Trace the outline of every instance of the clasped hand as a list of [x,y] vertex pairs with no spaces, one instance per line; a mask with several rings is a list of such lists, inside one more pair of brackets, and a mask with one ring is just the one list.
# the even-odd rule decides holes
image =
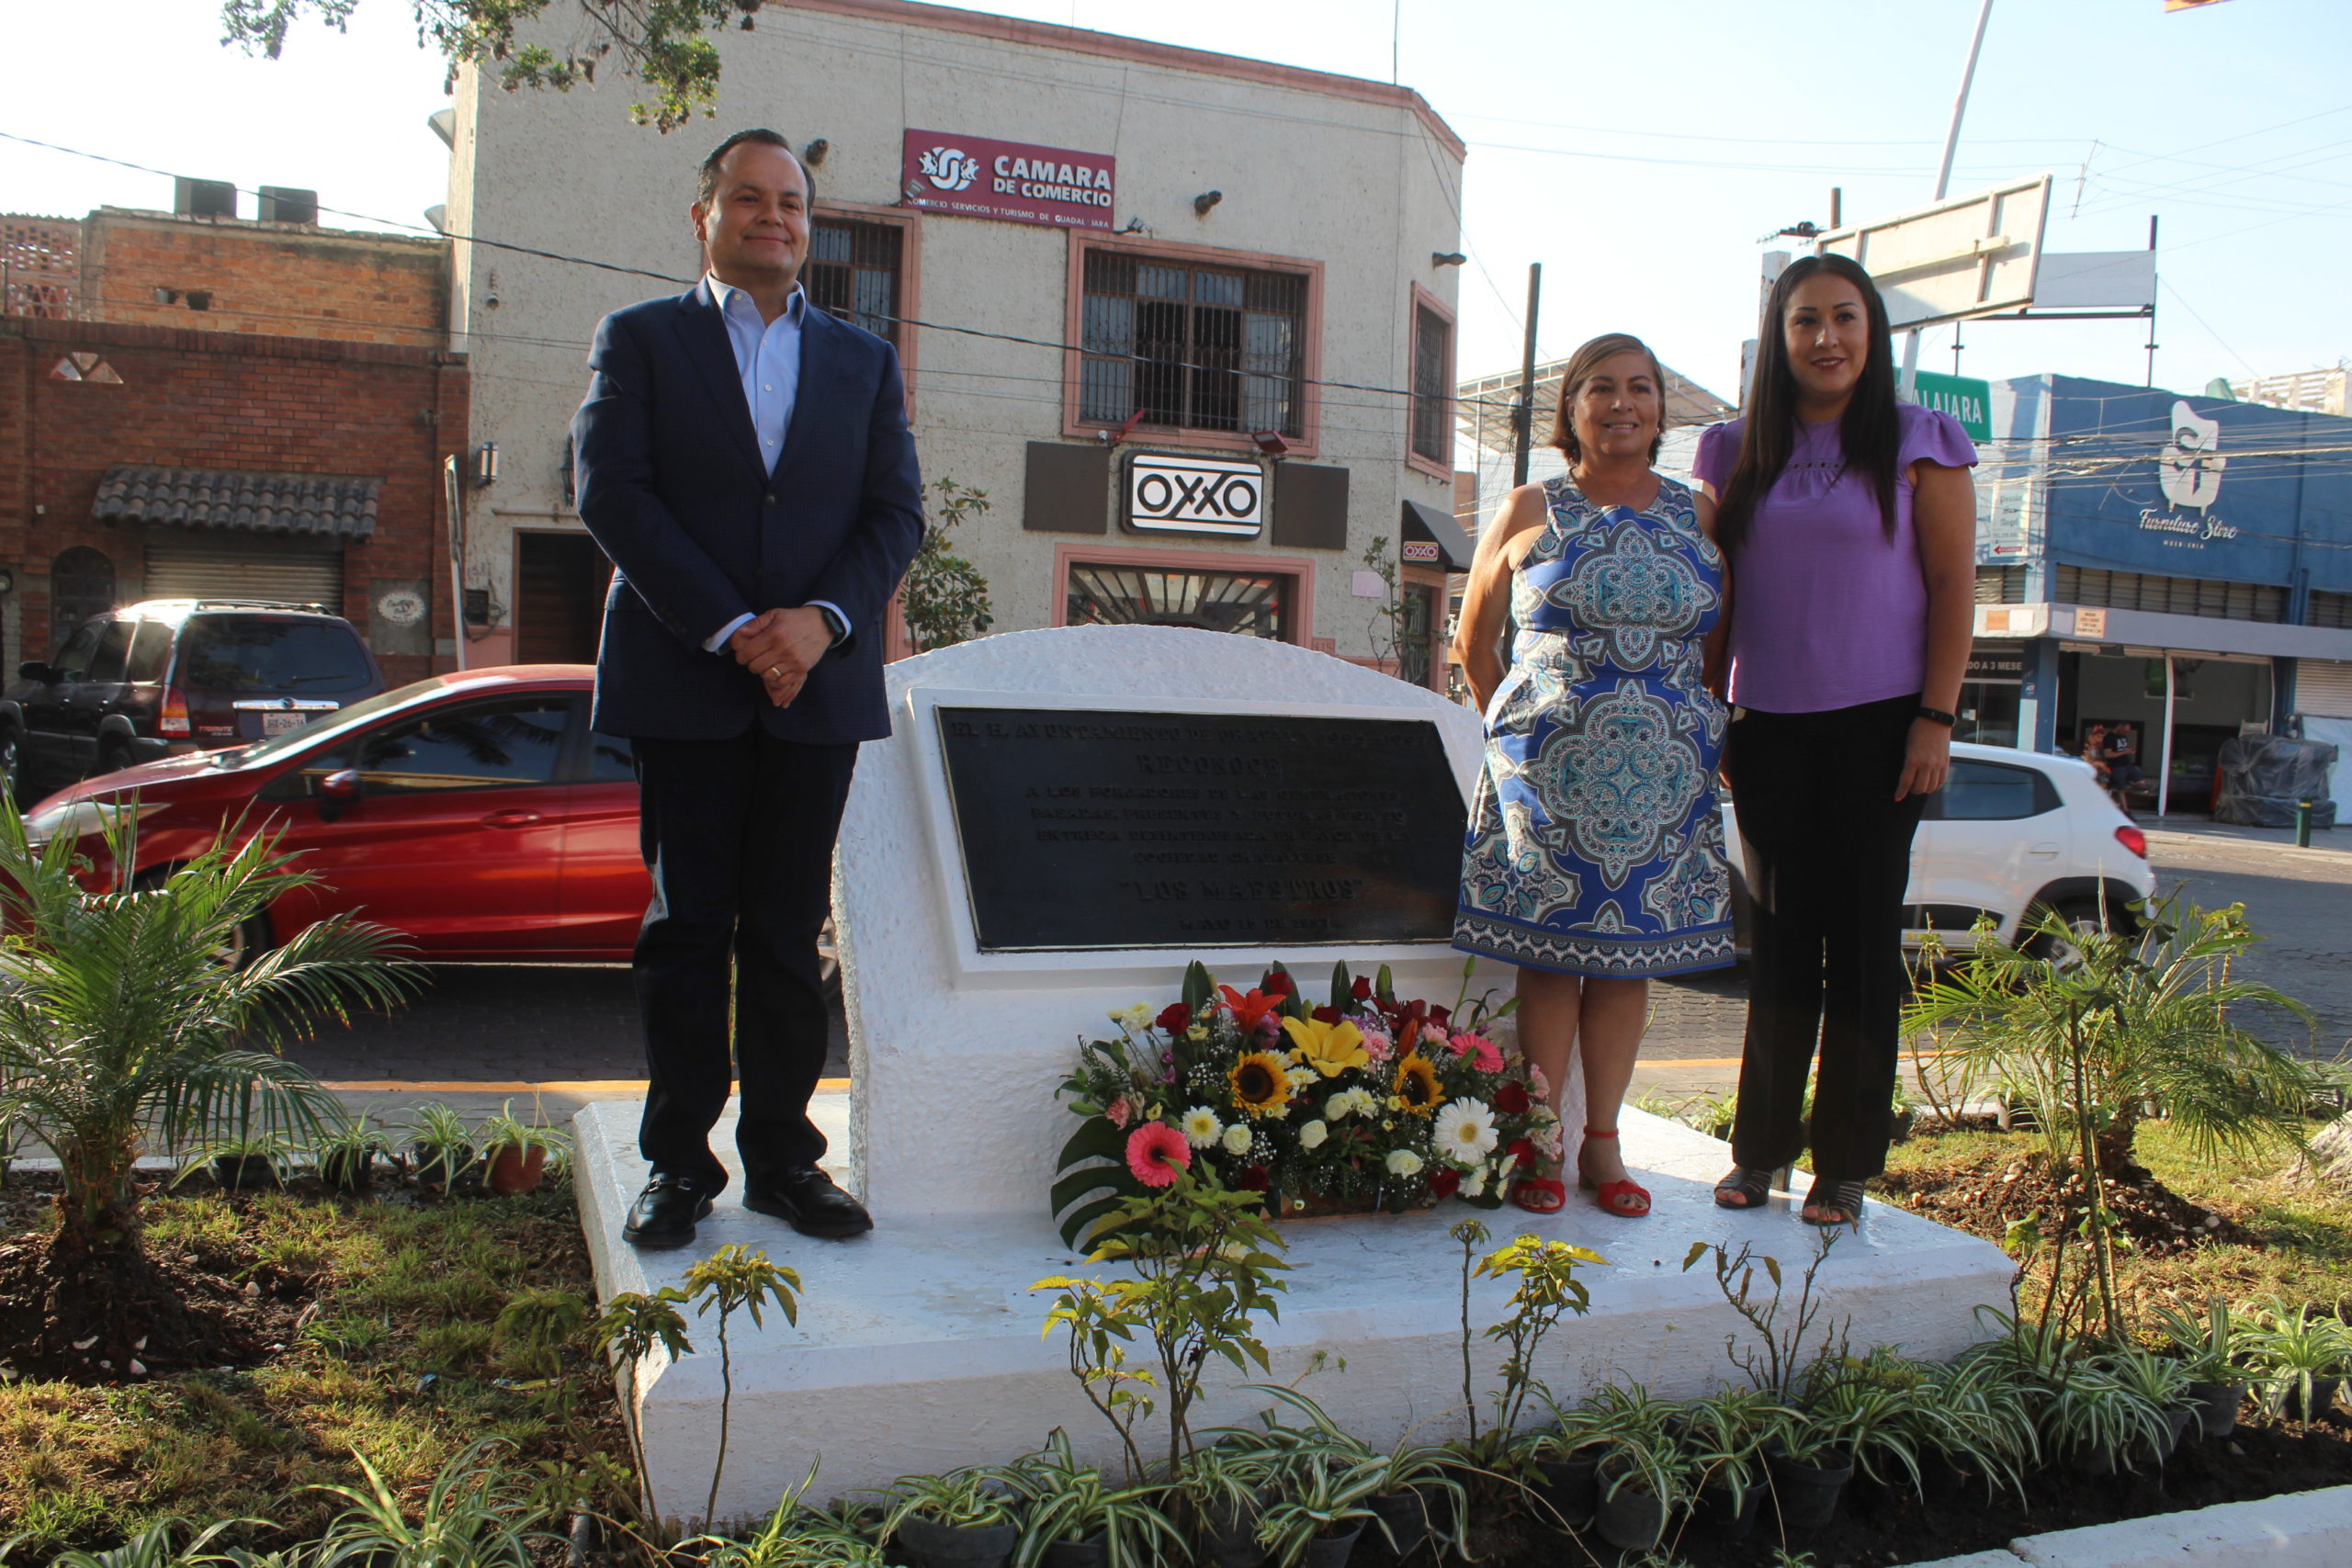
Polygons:
[[771,701],[779,708],[788,706],[798,694],[808,673],[831,648],[831,630],[822,612],[813,607],[773,609],[747,623],[731,636],[728,646],[740,664],[758,674]]

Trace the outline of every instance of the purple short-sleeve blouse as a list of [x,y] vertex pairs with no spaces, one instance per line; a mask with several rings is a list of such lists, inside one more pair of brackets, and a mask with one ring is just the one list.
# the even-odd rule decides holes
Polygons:
[[[1957,422],[1942,412],[1900,404],[1894,532],[1887,535],[1871,488],[1860,478],[1848,483],[1838,424],[1800,423],[1786,468],[1757,507],[1746,537],[1732,561],[1731,700],[1765,712],[1816,712],[1917,693],[1924,682],[1928,594],[1914,531],[1911,465],[1921,460],[1947,467],[1973,467],[1978,455]],[[1708,428],[1700,438],[1693,472],[1720,497],[1738,456],[1744,421],[1735,420]]]

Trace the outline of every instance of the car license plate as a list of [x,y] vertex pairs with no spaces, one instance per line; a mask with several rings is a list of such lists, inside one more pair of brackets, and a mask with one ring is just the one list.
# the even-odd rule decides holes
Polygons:
[[301,712],[268,712],[262,716],[263,732],[264,736],[273,736],[293,731],[306,723],[311,716]]

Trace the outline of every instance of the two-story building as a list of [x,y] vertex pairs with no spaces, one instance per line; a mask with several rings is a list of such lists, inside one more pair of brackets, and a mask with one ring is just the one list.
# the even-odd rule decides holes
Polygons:
[[763,124],[786,134],[815,175],[815,235],[805,277],[812,300],[895,343],[925,476],[986,493],[953,542],[986,578],[999,632],[1090,621],[1193,626],[1272,637],[1441,678],[1443,662],[1398,649],[1397,629],[1440,623],[1444,570],[1468,564],[1453,518],[1453,345],[1463,142],[1411,89],[1079,29],[897,0],[798,0],[720,36],[723,89],[715,119],[664,137],[628,123],[622,80],[564,95],[509,96],[471,72],[458,85],[446,227],[456,247],[451,340],[473,367],[472,446],[496,449],[496,481],[469,497],[464,571],[487,612],[468,661],[591,657],[605,567],[576,519],[568,476],[567,425],[585,387],[584,353],[598,318],[623,303],[689,287],[703,265],[688,220],[698,161],[725,132]]

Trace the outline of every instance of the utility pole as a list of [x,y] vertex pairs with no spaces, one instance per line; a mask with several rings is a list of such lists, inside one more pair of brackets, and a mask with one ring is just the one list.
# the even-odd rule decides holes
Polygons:
[[[1994,0],[1983,0],[1951,115],[1933,194],[1934,201],[1941,201],[1947,196],[1958,140]],[[1900,390],[1906,397],[1914,394],[1922,333],[1915,327],[1906,333]]]
[[[2147,356],[2146,386],[2153,389],[2154,381],[2154,355],[2159,345],[2156,340],[2156,320],[2157,303],[2156,291],[2152,288],[2148,310],[2148,341],[2145,346]],[[2152,254],[2157,250],[2158,216],[2152,213],[2149,227],[2148,248]]]
[[1527,484],[1529,477],[1542,270],[1541,262],[1530,264],[1521,375],[1518,398],[1512,412],[1514,429],[1513,488]]

